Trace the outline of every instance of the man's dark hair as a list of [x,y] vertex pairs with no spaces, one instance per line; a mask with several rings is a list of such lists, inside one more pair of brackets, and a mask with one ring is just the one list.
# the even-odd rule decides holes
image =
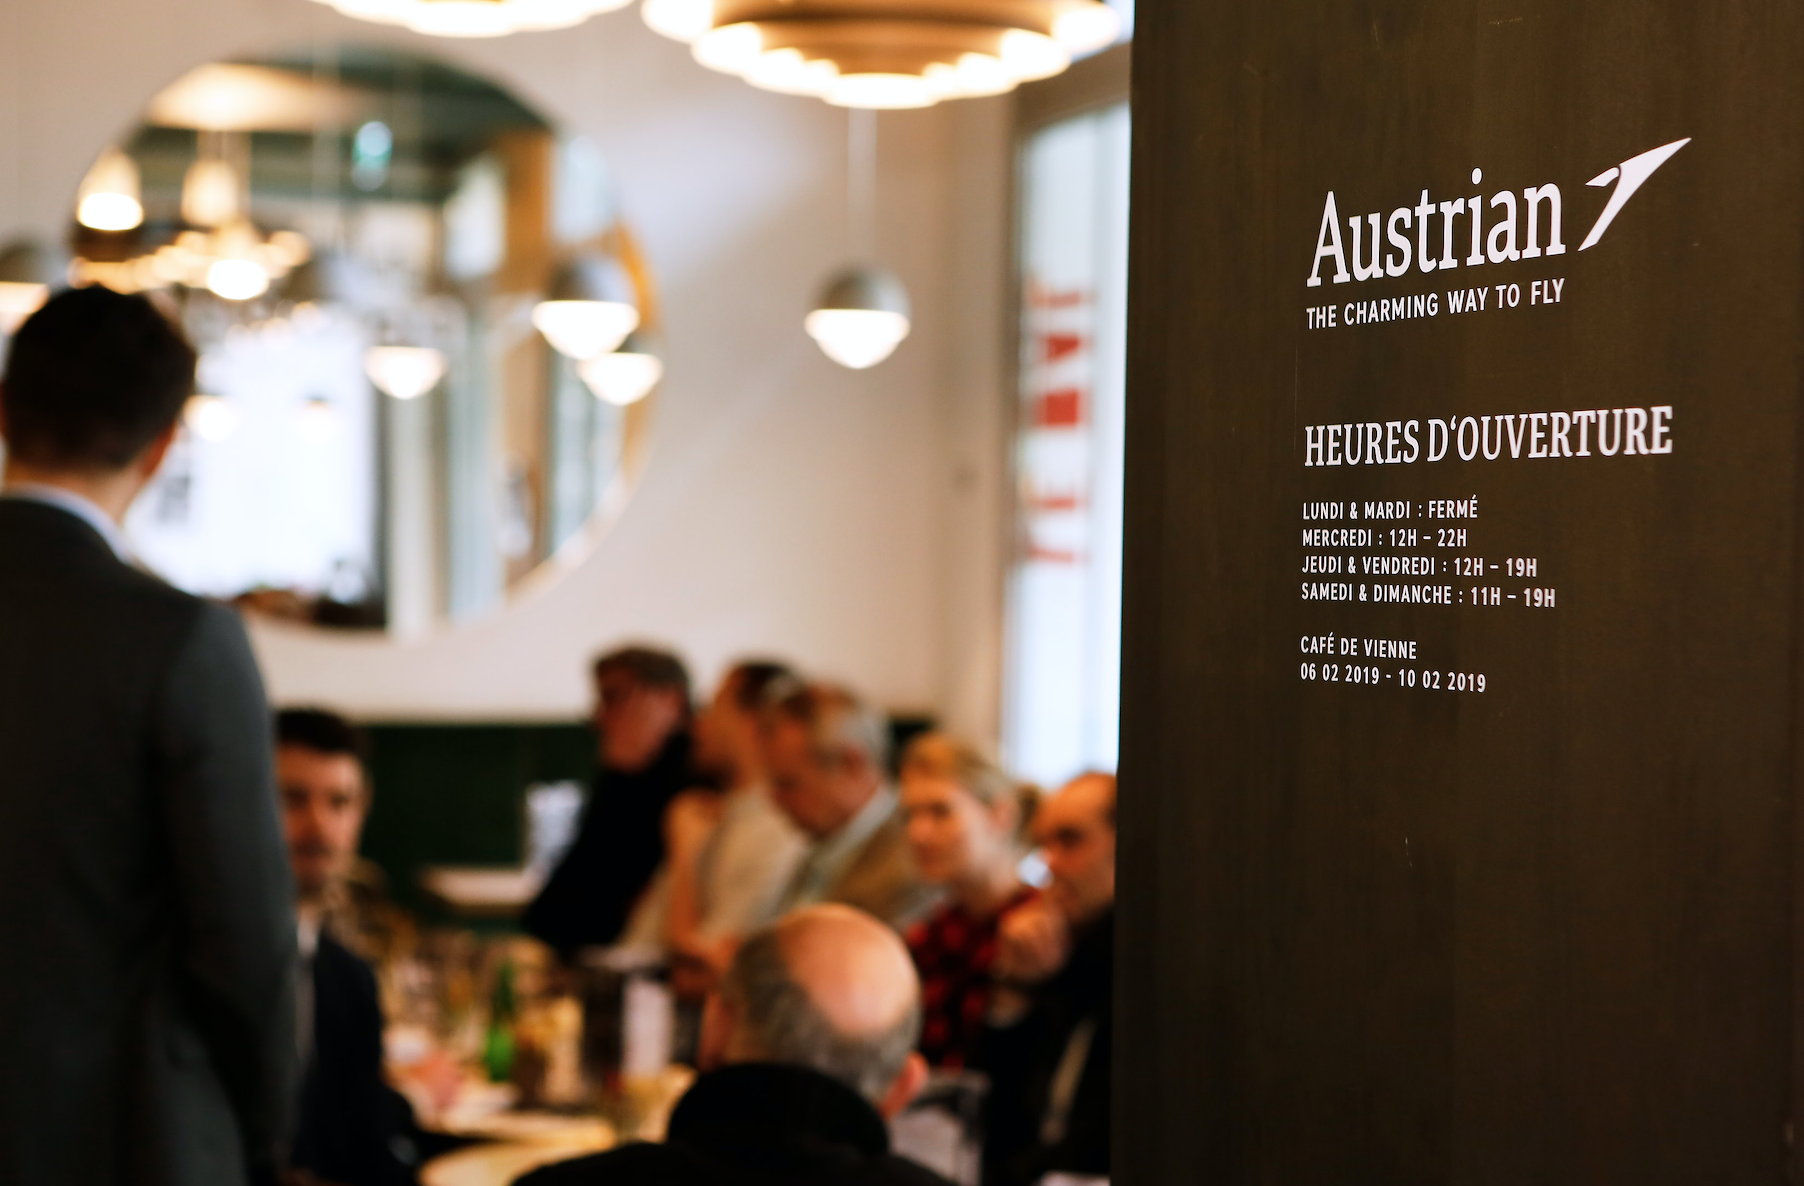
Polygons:
[[49,468],[120,470],[137,458],[178,416],[194,388],[197,356],[180,330],[145,297],[123,295],[97,285],[58,293],[24,323],[13,337],[0,392],[8,453],[22,461]]
[[341,715],[324,709],[305,708],[284,710],[277,713],[274,721],[277,746],[299,746],[324,755],[350,755],[361,763],[367,761],[369,748],[366,734]]
[[691,703],[691,683],[687,669],[681,660],[669,652],[646,647],[626,647],[605,654],[596,659],[593,665],[593,677],[598,681],[607,673],[623,672],[645,688],[678,690],[685,706]]
[[766,707],[801,688],[801,680],[788,665],[772,660],[744,660],[735,664],[727,676],[734,684],[733,699],[739,709],[750,712]]

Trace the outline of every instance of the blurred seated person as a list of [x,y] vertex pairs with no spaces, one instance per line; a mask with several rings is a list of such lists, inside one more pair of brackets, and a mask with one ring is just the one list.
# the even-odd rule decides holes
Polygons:
[[620,936],[633,909],[664,858],[663,816],[672,799],[691,785],[690,682],[686,668],[673,654],[635,646],[605,654],[594,665],[599,764],[577,836],[524,916],[522,928],[568,958],[582,947],[612,945]]
[[276,717],[276,779],[296,896],[302,966],[298,1023],[303,1072],[292,1161],[298,1183],[324,1182],[352,1186],[398,1186],[413,1182],[424,1151],[410,1106],[383,1078],[383,1019],[375,976],[369,966],[333,936],[327,921],[354,863],[370,800],[361,733],[340,716],[319,710],[288,710]]
[[673,986],[686,999],[701,999],[714,989],[746,935],[775,918],[784,893],[806,851],[809,840],[772,800],[761,744],[761,724],[768,702],[801,684],[789,668],[775,662],[753,661],[736,664],[723,679],[712,702],[696,722],[696,764],[728,789],[719,797],[704,791],[686,792],[673,802],[665,820],[670,879],[664,937],[673,961]]
[[901,805],[914,862],[924,882],[945,888],[950,898],[932,915],[908,929],[905,936],[922,981],[923,1029],[920,1050],[931,1066],[953,1070],[981,1064],[976,1053],[988,1014],[1001,917],[1039,896],[1018,877],[1024,788],[971,746],[944,734],[932,733],[916,738],[907,748],[900,771]]
[[777,701],[764,725],[764,754],[776,803],[813,842],[779,905],[782,911],[827,901],[856,907],[900,929],[923,917],[937,903],[938,891],[922,882],[911,856],[895,792],[886,784],[887,730],[885,721],[847,690],[818,683],[798,689]]
[[1107,1178],[1110,1172],[1113,940],[1116,834],[1116,778],[1092,772],[1079,777],[1044,802],[1035,813],[1032,831],[1052,879],[1046,894],[1003,916],[993,974],[997,982],[984,1049],[992,1083],[985,1155],[985,1181],[988,1186],[1031,1186],[1050,1175]]
[[886,1121],[903,1111],[926,1078],[926,1067],[914,1049],[920,1019],[918,986],[906,949],[892,931],[868,916],[843,906],[819,906],[798,911],[750,937],[739,950],[704,1020],[702,1075],[676,1105],[664,1144],[637,1144],[540,1169],[518,1180],[521,1186],[945,1186],[942,1177],[891,1152]]

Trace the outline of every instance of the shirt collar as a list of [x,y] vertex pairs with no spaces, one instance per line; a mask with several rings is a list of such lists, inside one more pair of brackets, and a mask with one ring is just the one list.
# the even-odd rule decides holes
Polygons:
[[129,563],[132,559],[130,547],[117,523],[92,501],[64,488],[40,483],[16,482],[0,487],[0,498],[19,499],[57,508],[79,518],[99,534],[118,558]]
[[303,960],[312,960],[316,955],[319,947],[322,928],[320,917],[307,912],[297,912],[296,920],[297,926],[297,945]]

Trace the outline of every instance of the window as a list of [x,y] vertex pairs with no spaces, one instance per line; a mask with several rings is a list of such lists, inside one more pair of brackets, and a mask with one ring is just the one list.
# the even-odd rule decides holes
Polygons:
[[188,426],[152,488],[134,505],[125,526],[137,557],[178,587],[206,596],[229,598],[257,589],[279,589],[356,604],[378,591],[375,400],[362,369],[363,332],[345,318],[311,310],[255,328],[236,327],[203,353],[198,381],[213,403],[188,415]]
[[1009,591],[1004,743],[1008,761],[1022,776],[1049,786],[1088,768],[1115,769],[1118,754],[1124,443],[1129,115],[1126,103],[1062,120],[1031,135],[1020,160],[1020,235],[1021,341],[1019,410],[1015,443],[1016,539]]
[[1135,11],[1135,5],[1134,0],[1109,0],[1110,6],[1116,9],[1121,16],[1123,28],[1122,40],[1131,41],[1133,34]]

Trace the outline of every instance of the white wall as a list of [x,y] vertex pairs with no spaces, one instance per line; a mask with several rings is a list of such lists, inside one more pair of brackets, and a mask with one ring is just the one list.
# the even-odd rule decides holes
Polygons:
[[1002,383],[1008,107],[1004,99],[881,117],[880,245],[915,295],[917,332],[888,365],[859,375],[832,366],[799,326],[818,282],[843,259],[845,114],[818,102],[765,94],[693,64],[685,48],[652,35],[629,8],[570,31],[477,42],[434,41],[347,20],[308,0],[0,0],[0,238],[22,229],[59,233],[82,171],[161,86],[202,61],[338,41],[386,42],[433,54],[492,77],[599,146],[614,166],[626,217],[646,243],[665,295],[669,365],[644,482],[617,523],[581,567],[486,622],[403,645],[260,627],[255,636],[276,699],[337,704],[365,717],[391,719],[543,719],[575,716],[586,707],[585,657],[628,637],[674,643],[706,678],[742,652],[774,653],[851,683],[890,708],[937,711],[977,736],[994,735],[1000,602]]

